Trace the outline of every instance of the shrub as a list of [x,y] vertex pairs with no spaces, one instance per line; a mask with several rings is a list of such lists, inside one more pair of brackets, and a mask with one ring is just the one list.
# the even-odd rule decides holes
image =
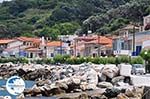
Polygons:
[[119,56],[118,58],[118,62],[119,64],[122,63],[130,63],[130,61],[129,56]]
[[94,58],[89,62],[91,62],[97,64],[107,64],[107,58],[104,58],[96,57]]
[[36,62],[34,63],[41,64],[51,64],[52,62],[53,61],[49,58],[44,58],[42,59],[38,59],[33,61],[33,63]]
[[86,58],[84,57],[83,57],[76,58],[76,62],[75,60],[76,64],[81,64],[85,62],[86,62]]
[[66,60],[71,57],[68,55],[61,55],[59,54],[57,55],[53,58],[54,63],[66,63]]
[[92,62],[93,58],[94,57],[85,57],[85,61],[86,63],[91,62]]
[[63,56],[58,54],[59,55],[56,55],[53,59],[55,63],[64,63],[64,61]]
[[75,58],[69,58],[66,60],[66,64],[75,64]]
[[133,57],[131,60],[131,64],[143,64],[143,59],[140,57]]
[[21,63],[28,63],[30,61],[26,58],[19,58],[18,62],[19,61]]
[[9,57],[11,58],[0,58],[0,63],[8,63],[9,62],[16,63],[20,62],[18,63],[28,63],[29,62],[27,58],[13,58]]
[[100,58],[98,57],[94,57],[96,58],[93,58],[89,61],[95,64],[99,64],[100,60]]
[[116,64],[116,58],[114,57],[108,57],[107,59],[107,63],[110,64]]
[[150,50],[145,51],[147,50],[143,50],[140,54],[141,57],[145,60],[150,62]]

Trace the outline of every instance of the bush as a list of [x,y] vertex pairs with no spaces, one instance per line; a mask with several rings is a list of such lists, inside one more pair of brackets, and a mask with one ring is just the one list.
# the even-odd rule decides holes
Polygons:
[[143,50],[140,54],[141,57],[145,60],[145,64],[146,70],[149,74],[150,72],[150,50]]
[[26,58],[17,58],[20,60],[17,60],[21,63],[28,63],[30,61]]
[[0,58],[0,63],[9,63],[7,62],[18,63],[18,62],[21,63],[28,63],[29,62],[27,58]]
[[107,59],[107,63],[110,64],[116,64],[116,58],[114,57],[108,57]]
[[[108,58],[102,57],[104,58],[98,57],[93,57],[95,58],[91,57],[71,57],[68,55],[56,55],[53,59],[49,58],[45,58],[36,60],[32,60],[31,62],[33,63],[40,64],[56,64],[58,63],[65,64],[63,63],[68,64],[81,64],[85,62],[87,62],[85,63],[91,62],[95,64],[117,64],[124,63],[139,64],[143,64],[143,59],[140,57],[134,57],[131,59],[127,56],[120,56],[116,58],[117,57],[106,57]],[[27,63],[30,61],[27,58],[0,58],[0,63],[8,63],[6,62],[19,63],[17,62],[22,63]]]
[[119,56],[117,59],[119,64],[122,63],[130,63],[130,59],[129,56]]
[[90,62],[94,63],[95,64],[107,64],[107,58],[106,58],[94,57],[96,58],[92,58]]
[[84,57],[78,57],[80,58],[76,58],[75,63],[76,64],[81,64],[85,62],[86,62],[86,58]]
[[66,60],[71,57],[68,55],[58,55],[60,54],[56,55],[53,59],[54,63],[66,63]]
[[141,57],[145,60],[150,62],[150,50],[145,51],[147,50],[143,50],[140,54]]
[[44,58],[42,59],[34,60],[33,63],[36,62],[34,63],[41,64],[52,64],[52,59],[48,58]]
[[144,63],[143,59],[139,56],[140,57],[133,57],[131,60],[131,64],[143,64]]
[[66,60],[66,64],[75,64],[75,58],[69,58]]

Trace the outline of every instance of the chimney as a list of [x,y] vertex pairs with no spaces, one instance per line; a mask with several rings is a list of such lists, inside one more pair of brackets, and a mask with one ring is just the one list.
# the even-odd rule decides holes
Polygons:
[[45,45],[45,40],[43,36],[42,37],[41,42],[42,40],[42,45]]

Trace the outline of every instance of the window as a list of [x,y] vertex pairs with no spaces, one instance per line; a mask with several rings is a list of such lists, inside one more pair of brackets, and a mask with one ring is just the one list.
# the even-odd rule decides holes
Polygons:
[[51,57],[54,57],[54,53],[51,53]]
[[117,40],[114,40],[113,43],[113,50],[117,50]]
[[125,48],[125,47],[124,44],[125,46],[124,42],[121,42],[121,49],[124,50]]
[[26,45],[26,42],[23,42],[23,45]]

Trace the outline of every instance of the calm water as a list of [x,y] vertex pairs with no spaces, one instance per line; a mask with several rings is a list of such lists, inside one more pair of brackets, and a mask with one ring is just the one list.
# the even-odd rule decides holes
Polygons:
[[[11,99],[16,99],[16,97],[8,93],[7,90],[0,90],[0,96],[11,96],[13,98]],[[56,97],[26,97],[26,99],[56,99]],[[36,83],[33,81],[25,81],[25,86],[26,88],[30,88]],[[6,80],[0,80],[0,87],[7,85],[6,84]]]

